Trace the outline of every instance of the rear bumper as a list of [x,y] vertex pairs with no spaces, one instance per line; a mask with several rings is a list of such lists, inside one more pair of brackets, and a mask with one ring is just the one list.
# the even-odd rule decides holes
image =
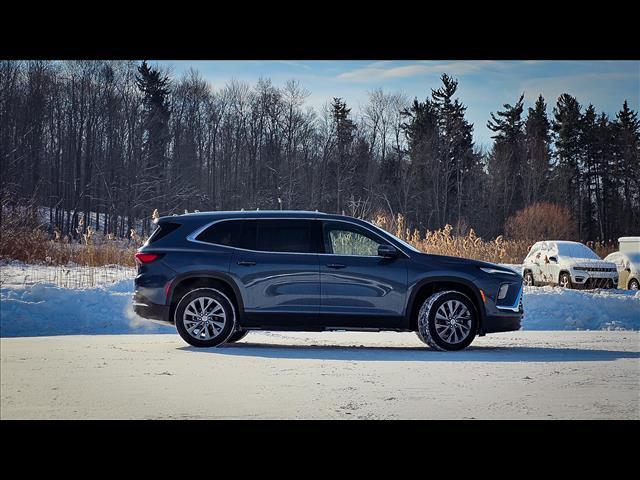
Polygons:
[[134,312],[138,315],[144,318],[158,323],[169,324],[173,324],[173,322],[169,320],[169,307],[162,305],[150,305],[138,303],[134,303],[133,306]]
[[170,306],[166,305],[160,305],[150,302],[145,298],[136,293],[133,298],[133,310],[139,316],[156,323],[167,324],[173,324],[173,319],[170,318]]

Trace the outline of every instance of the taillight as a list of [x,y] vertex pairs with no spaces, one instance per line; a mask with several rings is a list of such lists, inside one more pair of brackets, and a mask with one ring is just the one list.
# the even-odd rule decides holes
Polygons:
[[137,252],[136,251],[135,256],[136,261],[140,264],[147,264],[152,262],[156,260],[162,256],[161,254],[153,253],[149,253]]

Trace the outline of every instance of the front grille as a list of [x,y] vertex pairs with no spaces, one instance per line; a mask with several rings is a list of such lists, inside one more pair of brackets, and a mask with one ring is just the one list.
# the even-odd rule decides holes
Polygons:
[[584,289],[609,288],[615,288],[616,286],[612,279],[606,278],[592,278],[587,279],[584,285]]
[[575,267],[574,270],[584,271],[591,272],[615,272],[617,268],[606,268],[586,267]]

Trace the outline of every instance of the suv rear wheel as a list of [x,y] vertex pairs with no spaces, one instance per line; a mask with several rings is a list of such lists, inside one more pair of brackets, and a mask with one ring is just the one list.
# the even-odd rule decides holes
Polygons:
[[217,346],[225,342],[233,335],[235,326],[235,314],[234,307],[226,296],[214,288],[197,288],[184,295],[175,309],[175,325],[180,336],[188,343],[197,347],[212,347]]
[[418,336],[421,340],[432,348],[442,351],[451,351],[464,349],[472,342],[476,335],[479,323],[477,310],[469,298],[458,291],[451,290],[435,293],[425,300],[418,314]]

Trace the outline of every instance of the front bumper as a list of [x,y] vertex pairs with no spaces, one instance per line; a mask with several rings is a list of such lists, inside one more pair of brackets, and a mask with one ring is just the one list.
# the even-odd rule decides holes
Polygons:
[[572,283],[574,287],[587,289],[604,288],[606,289],[617,288],[618,280],[618,275],[615,273],[596,275],[592,273],[583,271],[571,271],[571,277]]
[[485,316],[482,323],[481,334],[512,331],[518,331],[521,327],[521,321],[524,315],[523,302],[522,303],[523,291],[523,284],[520,282],[504,282],[500,285],[508,284],[509,286],[507,293],[503,299],[497,300],[492,296],[489,297],[489,301],[485,303]]
[[492,333],[512,331],[518,331],[521,327],[521,321],[524,314],[522,313],[516,313],[518,314],[506,315],[490,315],[485,317],[483,322],[482,329],[482,333]]

